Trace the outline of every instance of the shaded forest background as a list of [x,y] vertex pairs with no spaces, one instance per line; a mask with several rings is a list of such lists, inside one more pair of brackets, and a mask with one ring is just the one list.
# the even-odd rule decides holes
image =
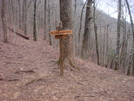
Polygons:
[[[82,0],[72,0],[72,9],[73,19],[72,17],[73,23],[73,32],[74,48],[75,56],[84,59],[97,63],[97,59],[96,44],[98,44],[99,64],[100,65],[108,68],[115,69],[116,58],[117,36],[117,22],[118,20],[109,16],[109,15],[98,9],[96,9],[95,14],[94,16],[94,8],[98,7],[97,6],[97,3],[91,5],[91,20],[90,24],[91,24],[90,28],[89,28],[91,32],[89,34],[87,39],[87,43],[85,48],[86,51],[83,51],[82,44],[83,44],[85,25],[86,10],[87,6]],[[2,28],[2,23],[1,23],[3,19],[2,12],[3,8],[2,3],[3,1],[5,5],[4,7],[5,15],[4,20],[6,25],[7,33],[7,39],[9,43],[10,41],[10,35],[9,31],[12,29],[16,33],[16,29],[20,29],[25,35],[31,37],[34,41],[38,41],[39,37],[42,37],[42,39],[46,40],[50,43],[49,44],[55,47],[59,47],[59,41],[55,39],[55,37],[54,36],[50,36],[50,31],[55,30],[58,25],[60,21],[60,9],[59,0],[4,0],[0,0],[0,9],[1,7],[0,14],[1,14],[0,21],[0,25],[1,29],[0,30],[4,32]],[[121,30],[120,35],[119,56],[118,61],[119,59],[119,70],[129,75],[134,73],[133,69],[134,69],[132,53],[134,53],[132,48],[133,44],[133,36],[131,26],[126,20],[126,13],[122,13],[124,12],[128,12],[127,7],[123,0],[122,5],[121,22],[120,26]],[[4,42],[3,35],[5,34],[0,34],[0,40]],[[96,22],[96,27],[97,29],[94,29],[94,21],[94,17]],[[97,36],[98,40],[96,42],[95,30],[97,31]],[[37,36],[37,38],[34,37]]]

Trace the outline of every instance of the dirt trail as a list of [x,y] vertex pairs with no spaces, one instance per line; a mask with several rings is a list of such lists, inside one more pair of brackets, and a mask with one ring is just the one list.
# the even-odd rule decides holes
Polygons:
[[81,69],[80,71],[71,71],[67,68],[65,69],[65,73],[63,77],[59,76],[59,68],[56,62],[58,60],[59,54],[57,49],[52,47],[48,45],[46,41],[42,41],[34,42],[31,40],[26,40],[18,36],[14,35],[9,38],[13,40],[7,44],[0,42],[0,101],[134,101],[134,77],[125,75],[106,68],[100,67],[93,63],[84,61],[77,58],[76,61]]

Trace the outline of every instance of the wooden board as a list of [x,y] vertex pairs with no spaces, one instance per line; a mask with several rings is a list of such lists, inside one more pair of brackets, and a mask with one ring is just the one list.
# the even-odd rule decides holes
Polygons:
[[50,31],[50,35],[65,35],[72,34],[72,30],[62,30],[58,31]]
[[66,39],[66,35],[55,35],[55,39]]

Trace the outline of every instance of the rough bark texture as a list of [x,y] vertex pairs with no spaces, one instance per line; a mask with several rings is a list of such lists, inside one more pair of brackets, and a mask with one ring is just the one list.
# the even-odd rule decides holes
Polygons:
[[1,11],[2,15],[1,13],[2,19],[3,28],[4,38],[4,42],[8,42],[7,37],[7,28],[6,24],[5,11],[5,0],[2,0],[2,6]]
[[[60,0],[60,16],[62,24],[63,30],[71,30],[72,28],[72,7],[71,9],[72,4],[72,0]],[[64,67],[66,61],[69,61],[69,64],[74,68],[76,68],[74,62],[74,54],[73,47],[74,49],[73,44],[73,35],[68,35],[66,39],[62,39],[62,45],[63,43],[62,48],[63,49],[62,52],[63,52],[62,57],[63,55],[62,60],[60,56],[60,58],[61,62],[59,63],[63,64]],[[61,75],[63,74],[62,72]]]
[[87,56],[87,54],[89,46],[89,42],[91,30],[90,31],[91,21],[91,17],[92,19],[91,14],[91,10],[92,0],[88,0],[87,4],[86,8],[87,6],[86,11],[86,16],[85,20],[86,18],[85,23],[85,29],[83,37],[83,41],[82,46],[81,56],[82,58],[86,58]]
[[133,65],[132,70],[133,70],[132,75],[134,75],[134,28],[133,21],[130,9],[129,5],[128,0],[126,0],[126,3],[128,8],[130,19],[132,31],[133,39],[132,51],[131,52]]
[[118,15],[117,28],[117,40],[116,53],[116,57],[115,66],[115,70],[118,70],[119,68],[119,57],[120,43],[120,32],[121,28],[120,30],[121,20],[121,0],[118,0]]

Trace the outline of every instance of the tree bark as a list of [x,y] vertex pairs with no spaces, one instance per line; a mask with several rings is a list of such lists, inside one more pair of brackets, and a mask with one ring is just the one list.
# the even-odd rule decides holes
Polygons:
[[[50,22],[51,18],[50,20],[51,14],[51,10],[50,5],[51,7],[50,3],[52,3],[48,0],[48,22],[47,27],[48,25],[48,30],[50,33],[51,27],[51,20]],[[49,35],[49,44],[52,45],[52,38],[50,34]]]
[[1,13],[2,21],[3,28],[4,38],[4,42],[8,42],[7,37],[7,27],[6,22],[5,9],[5,0],[2,0],[2,4],[1,11],[2,15]]
[[118,0],[118,15],[117,28],[117,40],[116,53],[115,67],[115,70],[118,70],[120,65],[119,62],[120,64],[119,60],[120,61],[119,55],[120,51],[120,34],[121,30],[120,32],[121,28],[120,29],[121,21],[121,0]]
[[123,31],[123,40],[121,48],[120,57],[120,66],[122,71],[125,72],[125,67],[127,67],[126,63],[127,65],[126,61],[127,53],[127,41],[128,41],[127,37],[126,24],[126,19],[124,19],[122,23]]
[[26,9],[27,5],[27,1],[26,0],[22,1],[24,2],[23,5],[24,13],[23,11],[24,15],[24,34],[28,35],[27,34],[27,10]]
[[133,64],[132,71],[133,69],[132,74],[133,76],[134,74],[134,28],[133,21],[130,8],[129,5],[128,0],[126,0],[126,3],[128,8],[130,19],[132,31],[133,38],[132,51],[131,49],[132,60],[131,60]]
[[[62,53],[63,57],[61,58],[60,56],[60,64],[64,64],[62,65],[65,66],[65,62],[68,61],[69,61],[69,63],[73,68],[77,69],[79,69],[75,67],[74,56],[74,52],[73,47],[74,49],[73,42],[73,35],[67,35],[67,38],[66,39],[62,39],[62,44],[63,44],[61,48],[62,48],[63,54]],[[62,24],[63,30],[72,30],[72,6],[71,8],[72,4],[72,0],[60,0],[60,16]],[[63,75],[63,73],[60,74]]]
[[33,26],[33,38],[34,36],[33,40],[36,41],[37,41],[37,37],[36,26],[36,4],[37,0],[34,0],[34,16],[33,21],[34,19]]
[[78,33],[78,40],[77,38],[78,41],[76,49],[77,48],[76,52],[77,50],[77,53],[76,54],[80,56],[81,56],[81,46],[80,48],[81,44],[81,37],[80,33],[81,35],[82,23],[83,16],[85,5],[86,7],[87,2],[86,1],[82,8],[80,19],[80,25]]
[[18,7],[19,11],[19,28],[21,28],[21,5],[20,0],[18,0],[19,8]]
[[97,59],[97,64],[100,65],[99,56],[100,58],[99,53],[99,49],[98,42],[98,38],[97,33],[98,35],[97,30],[96,20],[95,16],[96,18],[96,13],[95,0],[94,1],[94,8],[93,19],[94,27],[95,37],[95,41],[96,45],[95,43],[96,47],[96,51]]
[[82,8],[80,20],[80,26],[78,36],[78,40],[80,44],[80,35],[82,27],[82,21],[83,13],[85,6],[87,3],[86,1]]
[[46,0],[44,0],[44,40],[46,40],[46,21],[47,23],[46,16]]
[[87,4],[86,8],[87,6],[86,11],[86,16],[85,20],[86,18],[85,23],[85,29],[83,37],[82,49],[81,54],[82,59],[83,58],[87,58],[87,54],[89,46],[89,42],[91,31],[90,27],[91,29],[91,21],[92,17],[91,16],[91,12],[92,0],[88,0],[87,3]]

